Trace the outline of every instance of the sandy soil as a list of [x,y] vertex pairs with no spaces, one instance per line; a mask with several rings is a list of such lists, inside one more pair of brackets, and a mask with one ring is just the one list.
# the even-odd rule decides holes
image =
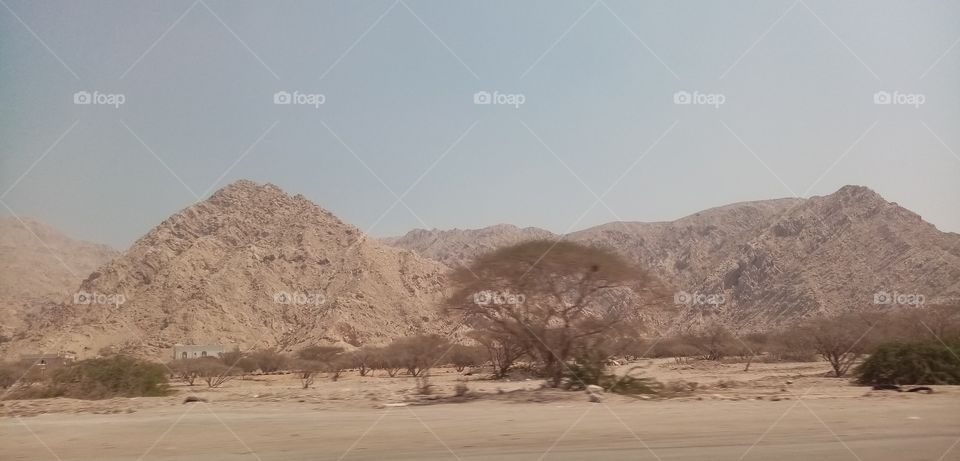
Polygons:
[[[669,398],[647,400],[608,395],[601,404],[589,403],[584,393],[541,390],[538,380],[484,381],[482,372],[466,377],[452,370],[436,370],[433,396],[417,396],[413,378],[363,377],[348,372],[337,382],[319,379],[313,388],[303,391],[294,375],[259,376],[231,382],[219,390],[178,385],[176,395],[162,398],[119,399],[91,402],[62,399],[2,402],[0,424],[3,460],[238,459],[266,460],[373,459],[584,460],[588,455],[597,460],[642,459],[779,459],[960,460],[960,386],[938,386],[933,394],[883,392],[850,385],[847,380],[823,377],[825,364],[754,364],[747,374],[742,365],[695,362],[686,366],[662,360],[642,363],[642,374],[663,381],[684,381],[686,391]],[[453,399],[453,387],[465,381],[472,392],[467,399]],[[206,398],[208,403],[182,404],[186,394]]]

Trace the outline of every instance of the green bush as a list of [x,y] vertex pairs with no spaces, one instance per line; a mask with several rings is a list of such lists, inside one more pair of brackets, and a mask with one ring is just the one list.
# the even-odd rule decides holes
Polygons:
[[81,399],[100,399],[116,397],[160,396],[168,394],[168,379],[166,369],[161,365],[125,356],[117,356],[85,360],[68,365],[54,372],[49,385],[49,394]]
[[574,362],[568,365],[565,375],[564,387],[569,390],[583,390],[589,385],[598,385],[610,392],[624,395],[655,394],[662,388],[661,384],[650,378],[639,378],[630,375],[633,370],[640,367],[633,367],[623,376],[605,372],[606,368],[602,364]]
[[568,364],[564,379],[563,387],[569,390],[583,390],[589,385],[601,385],[604,375],[605,368],[601,364],[586,362],[572,362]]
[[960,351],[960,340],[954,340],[946,345],[936,340],[909,342],[893,342],[880,345],[855,371],[858,383],[864,385],[890,384],[895,385],[960,385],[960,359],[957,355]]
[[612,375],[605,375],[600,385],[609,391],[618,394],[626,395],[649,394],[657,394],[661,392],[663,388],[662,384],[651,378],[641,378],[630,376],[629,372],[623,376]]

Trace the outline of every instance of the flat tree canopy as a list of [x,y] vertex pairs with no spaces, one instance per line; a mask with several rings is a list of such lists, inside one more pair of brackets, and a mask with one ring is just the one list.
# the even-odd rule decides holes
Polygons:
[[529,354],[536,356],[543,363],[546,374],[558,385],[568,361],[574,352],[593,337],[608,333],[625,320],[633,317],[631,310],[640,306],[627,306],[603,296],[610,290],[627,289],[637,292],[648,290],[654,285],[654,279],[645,271],[630,264],[612,251],[568,241],[536,240],[502,248],[481,256],[468,266],[456,269],[450,276],[456,289],[447,302],[451,309],[461,311],[467,321],[498,333],[511,335],[524,344]]

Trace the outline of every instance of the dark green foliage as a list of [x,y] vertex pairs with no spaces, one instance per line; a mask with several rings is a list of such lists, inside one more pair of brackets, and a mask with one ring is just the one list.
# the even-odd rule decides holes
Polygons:
[[583,362],[574,362],[569,364],[565,374],[564,387],[570,390],[583,390],[589,385],[602,385],[599,383],[603,380],[605,368],[600,364]]
[[82,399],[99,399],[119,397],[162,396],[168,393],[168,381],[166,369],[161,365],[129,357],[117,356],[85,360],[65,366],[54,372],[49,385],[49,396],[61,395],[66,397]]
[[648,394],[656,394],[662,386],[656,381],[651,378],[641,378],[630,376],[631,372],[638,367],[633,368],[622,376],[605,372],[605,366],[597,363],[570,363],[565,376],[564,387],[570,390],[583,390],[589,385],[597,385],[603,387],[606,391],[625,395]]
[[880,345],[855,371],[858,383],[864,385],[892,384],[897,385],[960,385],[960,340],[949,341],[946,346],[937,339],[911,342],[893,342]]

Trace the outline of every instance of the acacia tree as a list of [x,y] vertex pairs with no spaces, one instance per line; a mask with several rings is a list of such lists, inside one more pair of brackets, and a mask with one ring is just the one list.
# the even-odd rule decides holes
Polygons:
[[376,363],[377,359],[378,349],[370,346],[364,346],[348,354],[351,367],[356,369],[361,377],[365,376],[372,370]]
[[373,368],[383,369],[390,378],[395,377],[403,367],[399,355],[395,350],[388,347],[378,347],[373,349]]
[[720,361],[734,350],[736,339],[724,326],[718,323],[713,323],[697,331],[684,336],[684,341],[689,345],[697,349],[701,354],[702,360]]
[[297,358],[301,359],[323,363],[327,363],[332,361],[343,352],[343,348],[335,346],[310,345],[305,347],[297,352]]
[[462,312],[468,322],[481,323],[495,333],[514,337],[533,356],[540,361],[551,385],[560,386],[566,365],[579,345],[596,336],[605,334],[631,315],[622,308],[622,304],[604,296],[613,290],[626,289],[636,292],[650,290],[653,280],[646,272],[634,267],[611,251],[566,241],[535,240],[499,249],[479,257],[471,265],[457,269],[450,275],[456,289],[447,303],[451,308]]
[[267,349],[253,352],[250,356],[253,365],[264,373],[272,373],[283,369],[287,364],[289,357],[273,349]]
[[447,357],[457,372],[462,372],[469,367],[476,367],[484,361],[484,352],[479,346],[469,346],[461,344],[456,344],[451,346]]
[[301,359],[296,359],[290,364],[295,371],[301,382],[302,389],[308,389],[315,382],[316,376],[325,366],[321,363],[313,360]]
[[493,366],[495,378],[504,378],[517,361],[524,355],[525,351],[523,347],[519,342],[517,338],[512,335],[500,334],[481,328],[469,333],[469,336],[483,347],[487,351],[487,355],[489,360]]
[[322,370],[328,372],[331,380],[337,381],[340,375],[346,366],[346,362],[343,357],[343,348],[335,346],[331,346],[312,345],[303,348],[296,353],[299,360],[299,366],[301,378],[305,389],[313,383],[315,374]]
[[858,359],[866,353],[869,348],[869,340],[867,336],[876,324],[874,319],[869,319],[857,314],[843,314],[838,316],[813,320],[799,329],[798,333],[807,337],[812,347],[822,358],[830,363],[836,377],[842,377]]
[[399,364],[404,368],[410,376],[417,377],[428,374],[431,368],[439,364],[441,360],[445,359],[451,348],[446,338],[434,334],[399,338],[387,345],[388,354],[394,355]]

